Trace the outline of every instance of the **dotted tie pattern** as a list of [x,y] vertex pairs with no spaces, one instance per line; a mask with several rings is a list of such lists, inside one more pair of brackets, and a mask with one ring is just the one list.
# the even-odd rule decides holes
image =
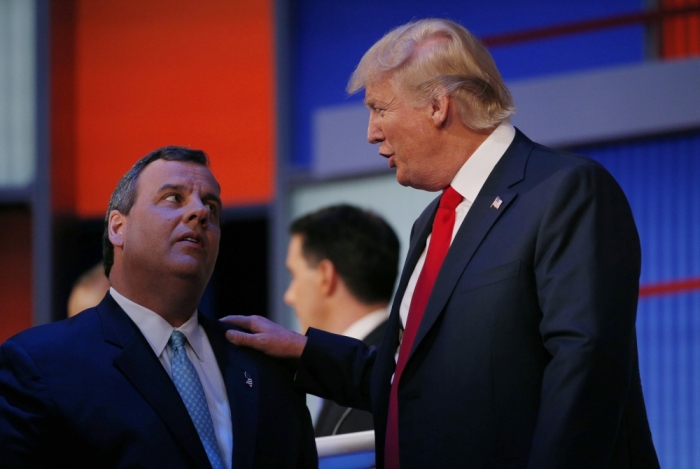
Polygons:
[[173,381],[187,409],[196,429],[213,469],[225,469],[219,450],[211,417],[202,386],[196,371],[186,354],[185,345],[187,339],[182,332],[174,330],[170,338],[169,343],[172,349],[172,375]]

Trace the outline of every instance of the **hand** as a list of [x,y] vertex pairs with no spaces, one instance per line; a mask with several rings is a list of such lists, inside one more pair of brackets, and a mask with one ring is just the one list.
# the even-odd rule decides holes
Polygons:
[[307,341],[306,337],[283,327],[260,316],[234,316],[221,317],[220,321],[245,329],[252,333],[235,330],[226,330],[226,338],[235,345],[252,348],[272,357],[281,358],[300,358]]

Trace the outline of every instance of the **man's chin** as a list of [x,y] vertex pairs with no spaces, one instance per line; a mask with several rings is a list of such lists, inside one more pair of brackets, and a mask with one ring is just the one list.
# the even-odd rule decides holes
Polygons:
[[412,180],[407,177],[401,175],[397,171],[396,179],[399,184],[405,187],[410,187],[415,189],[422,190],[430,192],[435,192],[441,190],[445,188],[436,184],[422,183],[419,181]]
[[192,262],[179,262],[171,267],[169,270],[171,274],[179,278],[186,279],[196,284],[201,283],[206,284],[211,276],[212,272],[207,270],[201,263],[197,262],[193,259]]
[[403,175],[401,171],[397,170],[396,175],[396,179],[399,184],[405,187],[413,187],[410,182],[410,180],[404,173]]

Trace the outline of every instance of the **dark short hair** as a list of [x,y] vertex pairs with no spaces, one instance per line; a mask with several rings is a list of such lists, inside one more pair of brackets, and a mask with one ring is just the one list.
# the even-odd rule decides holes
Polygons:
[[397,235],[386,221],[374,213],[345,204],[327,207],[299,218],[292,223],[290,229],[291,235],[300,235],[302,239],[302,253],[306,261],[313,267],[326,258],[332,263],[351,293],[362,303],[390,302],[398,271],[399,243]]
[[108,278],[114,261],[114,247],[109,239],[108,231],[109,217],[112,210],[116,210],[123,214],[128,215],[136,200],[138,179],[142,171],[153,162],[160,159],[170,161],[189,162],[209,167],[209,159],[204,151],[176,146],[167,146],[155,150],[138,160],[132,167],[120,180],[111,196],[105,218],[103,237],[103,263],[105,274]]

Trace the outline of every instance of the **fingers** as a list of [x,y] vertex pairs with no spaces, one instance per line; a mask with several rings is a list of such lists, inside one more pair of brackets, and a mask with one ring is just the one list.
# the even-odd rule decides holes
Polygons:
[[306,337],[287,329],[259,316],[240,316],[235,315],[222,318],[221,321],[250,331],[249,333],[238,330],[229,330],[225,333],[226,339],[235,345],[252,348],[271,356],[281,358],[300,358],[306,343]]
[[251,330],[252,320],[252,316],[231,315],[221,318],[220,321],[225,322],[244,329]]

